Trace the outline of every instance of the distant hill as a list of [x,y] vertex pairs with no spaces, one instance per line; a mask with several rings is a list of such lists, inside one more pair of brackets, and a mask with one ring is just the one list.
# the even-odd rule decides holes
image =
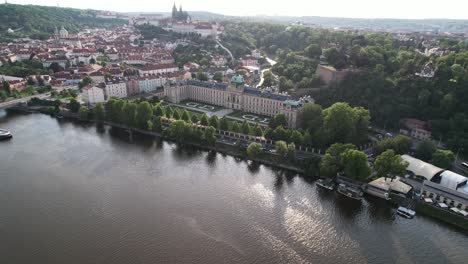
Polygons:
[[417,31],[421,32],[425,31],[440,32],[463,33],[468,33],[468,20],[444,19],[375,19],[353,18],[326,17],[310,16],[298,17],[284,16],[258,16],[254,17],[243,17],[242,19],[253,21],[262,21],[281,23],[300,23],[309,26],[318,26],[330,28],[346,28],[383,31]]
[[[43,39],[53,34],[55,26],[60,29],[63,25],[69,32],[76,32],[81,28],[87,26],[92,27],[96,26],[105,27],[111,27],[126,24],[128,21],[121,19],[109,19],[95,17],[101,11],[93,10],[88,10],[54,7],[30,5],[0,4],[0,36],[3,38],[28,37]],[[8,33],[8,29],[14,30],[14,33]]]

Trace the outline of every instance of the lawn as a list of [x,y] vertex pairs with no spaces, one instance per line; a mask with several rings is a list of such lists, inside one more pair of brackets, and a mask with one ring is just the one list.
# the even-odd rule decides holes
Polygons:
[[270,121],[270,117],[260,115],[256,114],[249,113],[240,111],[236,111],[228,115],[228,117],[232,117],[239,118],[245,120],[249,122],[259,123],[263,125],[268,125],[269,121]]
[[186,107],[196,108],[202,110],[200,111],[215,112],[220,110],[224,108],[222,107],[206,103],[198,102],[190,100],[184,100],[179,103],[179,105]]

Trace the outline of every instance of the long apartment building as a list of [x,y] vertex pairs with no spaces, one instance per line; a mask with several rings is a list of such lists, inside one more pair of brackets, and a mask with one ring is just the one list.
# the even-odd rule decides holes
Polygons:
[[220,83],[209,83],[190,80],[181,85],[170,86],[166,86],[164,91],[165,95],[170,102],[177,103],[188,99],[203,102],[228,108],[241,111],[273,117],[279,114],[284,114],[290,127],[297,127],[298,111],[302,105],[300,101],[294,100],[288,95],[265,92],[259,89],[245,86],[244,80],[242,76],[238,75],[232,77],[230,84]]

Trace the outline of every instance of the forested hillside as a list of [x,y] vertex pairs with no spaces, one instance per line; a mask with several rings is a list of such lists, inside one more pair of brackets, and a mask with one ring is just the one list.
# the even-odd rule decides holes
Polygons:
[[[435,55],[427,56],[422,54],[425,49],[422,44],[428,37],[416,34],[407,40],[399,40],[389,33],[358,33],[354,31],[338,31],[305,27],[277,25],[265,23],[229,23],[224,41],[235,40],[231,45],[233,50],[245,55],[252,46],[259,48],[276,57],[278,63],[272,69],[274,73],[280,76],[280,88],[288,90],[293,82],[299,88],[316,87],[320,85],[317,76],[314,74],[321,55],[325,55],[327,62],[336,68],[353,68],[358,70],[357,74],[352,75],[346,80],[340,83],[331,85],[318,94],[313,95],[317,102],[326,107],[336,102],[345,101],[354,106],[361,106],[370,110],[373,123],[382,127],[398,129],[400,119],[410,117],[419,118],[428,122],[434,138],[447,143],[453,150],[468,153],[468,42],[453,38],[439,37],[432,39],[434,47],[445,50],[445,55],[439,56]],[[415,75],[430,64],[435,71],[434,76],[426,78]]]
[[[63,26],[71,33],[75,32],[80,28],[87,26],[92,27],[96,26],[103,27],[111,27],[125,24],[127,21],[120,19],[113,19],[97,18],[96,15],[100,11],[92,10],[86,10],[43,6],[29,5],[0,4],[0,37],[3,39],[11,39],[17,37],[28,37],[43,39],[53,34],[55,25],[59,28]],[[9,28],[15,31],[14,33],[8,33]]]

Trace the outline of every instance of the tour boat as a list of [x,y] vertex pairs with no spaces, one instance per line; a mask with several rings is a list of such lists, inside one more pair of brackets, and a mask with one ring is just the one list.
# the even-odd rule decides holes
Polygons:
[[401,206],[397,208],[397,214],[399,214],[399,215],[409,219],[412,219],[415,215],[416,214],[415,211],[409,209]]
[[343,195],[347,197],[351,198],[355,200],[359,200],[359,201],[363,199],[363,192],[359,190],[349,187],[348,187],[344,184],[339,184],[338,188],[338,192]]
[[13,138],[12,137],[12,133],[11,135],[10,131],[0,129],[0,140],[5,139]]
[[322,179],[318,179],[318,182],[317,180],[316,185],[328,190],[334,190],[335,188],[335,184],[332,180]]

